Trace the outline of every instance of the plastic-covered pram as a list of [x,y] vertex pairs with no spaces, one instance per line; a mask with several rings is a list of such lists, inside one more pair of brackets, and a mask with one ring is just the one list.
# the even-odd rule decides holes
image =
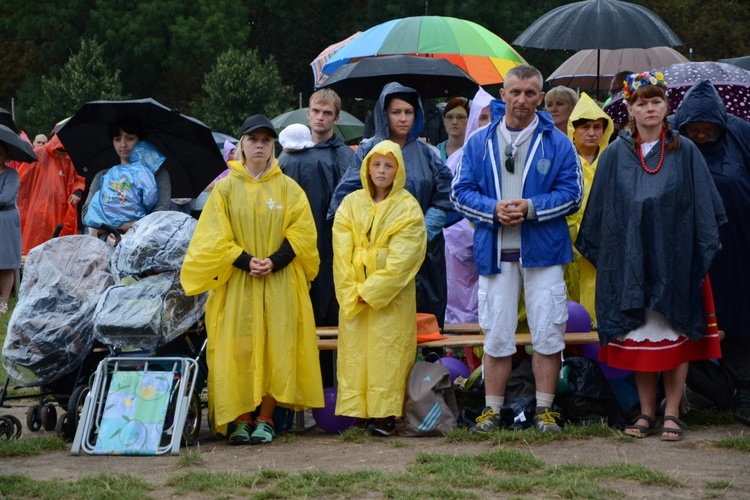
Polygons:
[[195,388],[205,383],[206,371],[201,362],[202,347],[192,358],[181,352],[170,353],[158,348],[171,345],[201,319],[207,296],[187,297],[179,284],[179,271],[197,221],[186,215],[176,212],[155,212],[137,222],[124,236],[112,255],[112,267],[120,282],[110,287],[101,295],[93,316],[94,330],[97,339],[115,349],[117,354],[106,358],[100,362],[83,408],[71,453],[154,455],[167,453],[178,454],[186,420],[192,411],[193,425],[200,422],[200,402],[195,393]]
[[[26,427],[33,432],[43,429],[49,431],[56,430],[58,435],[65,438],[70,437],[75,433],[78,411],[87,391],[88,379],[108,349],[95,346],[92,317],[99,297],[114,281],[110,263],[112,247],[103,242],[87,236],[73,235],[52,239],[32,249],[26,260],[18,302],[13,312],[2,352],[2,364],[8,374],[4,386],[0,387],[0,407],[7,400],[29,399],[30,393],[7,396],[10,381],[21,387],[39,387],[37,404],[29,407],[26,416]],[[7,416],[13,420],[17,438],[21,433],[21,423],[15,417]],[[64,410],[58,419],[55,402]]]
[[36,247],[29,252],[24,268],[24,277],[20,290],[19,300],[14,310],[9,324],[2,355],[2,363],[10,378],[18,384],[25,387],[49,384],[76,370],[91,351],[95,340],[93,329],[93,316],[99,297],[116,281],[109,264],[113,248],[100,240],[86,236],[77,235],[56,238]]

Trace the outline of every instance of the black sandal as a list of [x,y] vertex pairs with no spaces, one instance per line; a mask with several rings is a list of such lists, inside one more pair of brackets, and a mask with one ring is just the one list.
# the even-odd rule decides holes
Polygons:
[[[656,428],[656,421],[647,415],[641,414],[636,417],[632,424],[627,426],[624,431],[626,435],[637,438],[644,438],[658,432]],[[639,420],[645,420],[648,422],[648,426],[634,424]]]
[[[661,440],[666,441],[675,442],[683,440],[684,436],[684,429],[686,428],[686,424],[677,417],[671,416],[664,416],[664,422],[670,421],[676,424],[679,428],[666,428],[662,426]],[[668,434],[675,434],[672,436],[666,434]]]

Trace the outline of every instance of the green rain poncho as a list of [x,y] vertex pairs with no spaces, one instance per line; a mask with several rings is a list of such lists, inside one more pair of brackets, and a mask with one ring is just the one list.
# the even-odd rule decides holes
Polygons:
[[[333,229],[334,277],[339,304],[338,383],[336,414],[365,418],[377,418],[402,415],[407,378],[416,356],[416,298],[415,277],[425,256],[426,246],[426,231],[422,211],[418,202],[404,187],[406,177],[402,155],[398,144],[384,140],[374,147],[364,159],[361,169],[362,186],[367,186],[346,196],[336,213]],[[385,200],[374,204],[371,183],[368,171],[373,155],[390,153],[396,158],[398,165],[392,189]],[[357,302],[361,296],[366,303]]]
[[[226,425],[242,414],[254,410],[266,394],[274,397],[279,405],[299,410],[308,407],[323,407],[324,403],[314,318],[308,291],[310,282],[316,275],[319,265],[315,226],[307,198],[300,187],[281,172],[277,162],[259,179],[252,177],[240,162],[230,162],[231,173],[213,189],[200,217],[182,267],[181,282],[187,294],[209,293],[206,309],[209,410],[213,431],[226,435]],[[286,237],[297,256],[288,266],[263,278],[258,278],[232,265],[243,251],[262,260],[278,250]]]

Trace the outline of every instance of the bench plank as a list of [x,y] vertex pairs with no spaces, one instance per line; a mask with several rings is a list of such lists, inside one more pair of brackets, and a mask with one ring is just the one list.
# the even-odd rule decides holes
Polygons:
[[[453,335],[443,339],[418,344],[421,347],[430,347],[434,348],[449,347],[470,347],[483,345],[485,336],[481,334],[474,334],[470,335]],[[584,332],[580,333],[566,333],[564,337],[566,345],[594,344],[599,342],[599,340],[597,332]],[[318,341],[318,346],[320,350],[337,350],[337,338],[320,338]],[[531,335],[527,333],[516,334],[516,345],[522,346],[531,345]]]

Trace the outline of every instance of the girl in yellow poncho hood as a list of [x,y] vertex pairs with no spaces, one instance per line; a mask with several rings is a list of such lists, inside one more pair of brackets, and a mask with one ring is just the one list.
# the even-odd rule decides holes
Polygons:
[[[231,444],[262,444],[274,438],[271,415],[276,404],[297,410],[309,407],[323,407],[324,403],[313,312],[308,292],[310,281],[316,276],[319,264],[315,225],[306,196],[298,185],[282,173],[273,154],[275,132],[268,118],[257,115],[245,120],[237,153],[238,161],[229,162],[230,174],[215,185],[204,208],[187,252],[181,275],[181,282],[188,295],[209,291],[206,313],[209,406],[209,415],[214,431],[226,435],[228,424],[235,420],[235,430],[230,437]],[[253,433],[250,414],[259,404],[261,408]]]
[[[583,93],[571,114],[568,123],[568,136],[573,141],[577,151],[583,168],[584,184],[584,196],[581,209],[567,218],[571,239],[574,243],[577,236],[595,174],[598,159],[608,144],[614,129],[613,120],[587,94]],[[597,322],[594,305],[595,295],[596,269],[574,248],[574,261],[566,266],[565,275],[569,298],[582,304],[589,313],[593,322]]]
[[364,159],[361,168],[361,181],[364,188],[352,193],[345,198],[336,213],[333,229],[334,261],[334,278],[339,305],[338,384],[336,414],[368,419],[367,430],[376,435],[387,435],[393,431],[394,417],[402,415],[407,379],[416,355],[416,298],[415,277],[425,256],[426,246],[426,231],[422,211],[418,202],[404,187],[406,176],[400,147],[394,142],[387,140],[377,144]]

